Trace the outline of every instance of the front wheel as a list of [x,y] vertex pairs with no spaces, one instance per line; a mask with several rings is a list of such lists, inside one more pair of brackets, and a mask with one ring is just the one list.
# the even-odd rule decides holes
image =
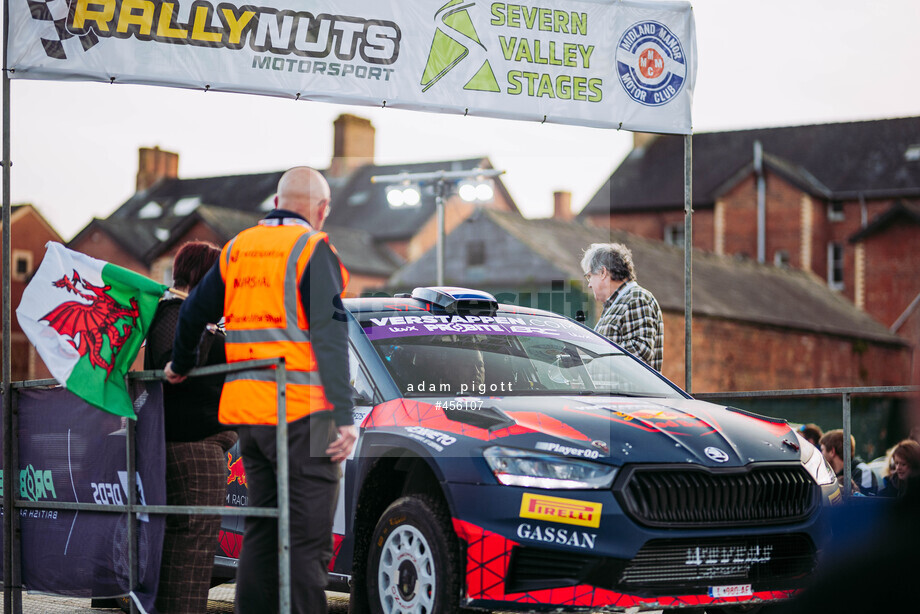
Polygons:
[[459,607],[460,573],[457,537],[450,524],[450,517],[443,503],[437,498],[427,495],[412,495],[395,500],[380,517],[371,540],[366,576],[371,612],[375,614],[455,614]]

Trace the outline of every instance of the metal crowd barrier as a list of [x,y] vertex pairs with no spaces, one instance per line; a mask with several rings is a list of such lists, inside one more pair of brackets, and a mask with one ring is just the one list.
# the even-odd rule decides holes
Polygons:
[[[274,369],[277,388],[278,425],[276,430],[277,462],[277,493],[278,507],[262,508],[251,507],[138,505],[136,501],[137,492],[135,458],[135,425],[133,420],[127,419],[126,437],[127,505],[22,500],[13,493],[11,478],[6,480],[3,495],[3,513],[7,519],[12,518],[14,523],[4,523],[4,614],[22,614],[22,585],[19,555],[21,547],[18,534],[18,509],[55,509],[128,514],[131,520],[127,523],[129,590],[133,591],[137,584],[136,572],[137,544],[135,518],[137,514],[172,514],[273,517],[278,519],[279,557],[279,609],[282,614],[290,614],[290,530],[288,445],[286,411],[286,371],[284,358],[249,361],[195,368],[189,372],[189,378],[257,369]],[[11,468],[19,465],[18,447],[18,413],[17,390],[29,388],[49,388],[60,384],[54,379],[15,382],[11,383],[12,429],[4,434],[4,446],[12,452]],[[127,378],[139,381],[157,381],[165,379],[163,370],[129,372]],[[137,614],[136,606],[131,599],[130,612]],[[4,466],[4,475],[13,475],[9,468]]]
[[[740,399],[823,396],[832,395],[840,395],[842,408],[842,420],[844,435],[844,442],[850,441],[852,428],[851,421],[851,396],[856,395],[897,394],[908,394],[920,392],[920,386],[879,386],[871,387],[827,388],[784,390],[750,391],[744,391],[717,393],[707,393],[693,394],[695,398],[702,400],[719,399]],[[844,496],[849,498],[852,494],[852,453],[850,445],[844,445]]]

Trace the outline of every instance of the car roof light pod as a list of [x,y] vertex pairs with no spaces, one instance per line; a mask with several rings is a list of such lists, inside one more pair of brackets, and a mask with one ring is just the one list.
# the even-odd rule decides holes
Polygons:
[[449,313],[467,312],[492,315],[498,310],[498,303],[494,296],[486,292],[456,287],[420,287],[414,289],[412,293],[413,298],[439,306]]

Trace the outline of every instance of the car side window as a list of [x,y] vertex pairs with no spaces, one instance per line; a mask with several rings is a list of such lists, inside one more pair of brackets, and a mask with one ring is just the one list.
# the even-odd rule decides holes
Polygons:
[[370,405],[374,404],[376,399],[375,388],[366,370],[353,345],[349,343],[349,362],[350,382],[355,392],[359,395],[363,395],[368,401],[360,405]]

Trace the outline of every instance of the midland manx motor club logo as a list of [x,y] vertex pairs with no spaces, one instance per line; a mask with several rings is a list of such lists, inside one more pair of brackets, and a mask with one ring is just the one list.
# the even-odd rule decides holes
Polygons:
[[687,77],[687,66],[686,57],[680,41],[665,25],[655,21],[643,21],[635,24],[626,30],[618,43],[616,55],[617,72],[622,86],[632,99],[645,106],[661,106],[673,100],[682,89]]

